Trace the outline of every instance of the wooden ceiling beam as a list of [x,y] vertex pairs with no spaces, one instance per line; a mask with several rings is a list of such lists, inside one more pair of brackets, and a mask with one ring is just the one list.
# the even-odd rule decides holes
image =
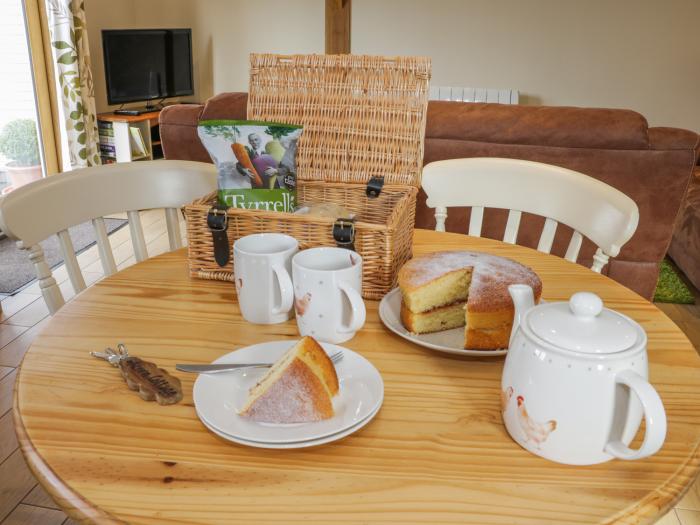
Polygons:
[[325,54],[349,54],[351,51],[351,4],[352,0],[325,0]]

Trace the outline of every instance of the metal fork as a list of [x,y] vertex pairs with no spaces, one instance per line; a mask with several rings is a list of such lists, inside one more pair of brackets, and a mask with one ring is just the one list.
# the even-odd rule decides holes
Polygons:
[[[213,373],[238,370],[250,368],[267,368],[272,367],[274,363],[245,363],[241,364],[209,364],[205,365],[197,364],[176,364],[176,369],[183,372],[204,373]],[[338,363],[343,357],[343,351],[339,351],[329,356],[329,357],[334,364]]]

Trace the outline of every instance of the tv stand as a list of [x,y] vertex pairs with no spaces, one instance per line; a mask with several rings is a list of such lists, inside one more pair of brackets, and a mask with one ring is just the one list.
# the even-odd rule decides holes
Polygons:
[[115,162],[128,162],[140,160],[149,160],[163,158],[162,148],[159,133],[159,117],[160,109],[154,111],[144,112],[139,115],[107,113],[98,114],[97,121],[100,140],[101,155],[103,164]]

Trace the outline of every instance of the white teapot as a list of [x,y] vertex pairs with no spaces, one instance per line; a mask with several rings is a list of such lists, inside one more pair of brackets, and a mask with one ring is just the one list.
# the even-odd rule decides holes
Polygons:
[[[626,316],[603,307],[601,299],[593,293],[581,292],[574,294],[568,302],[534,304],[532,289],[526,285],[510,285],[509,290],[515,306],[515,317],[502,377],[501,409],[506,428],[513,439],[528,451],[556,462],[579,465],[596,464],[616,458],[632,460],[647,457],[657,452],[663,444],[666,433],[666,416],[660,397],[648,381],[647,338],[642,327]],[[627,447],[640,426],[642,415],[645,419],[646,429],[642,445],[637,451]]]

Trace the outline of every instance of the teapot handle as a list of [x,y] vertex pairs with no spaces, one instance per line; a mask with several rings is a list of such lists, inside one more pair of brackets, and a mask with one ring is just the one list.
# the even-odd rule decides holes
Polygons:
[[605,452],[619,459],[631,460],[640,459],[655,454],[662,446],[665,439],[667,427],[666,414],[661,400],[658,394],[648,381],[632,370],[625,370],[615,375],[615,382],[628,386],[638,397],[643,407],[646,429],[641,447],[636,450],[631,449],[618,440],[609,442],[605,447]]

